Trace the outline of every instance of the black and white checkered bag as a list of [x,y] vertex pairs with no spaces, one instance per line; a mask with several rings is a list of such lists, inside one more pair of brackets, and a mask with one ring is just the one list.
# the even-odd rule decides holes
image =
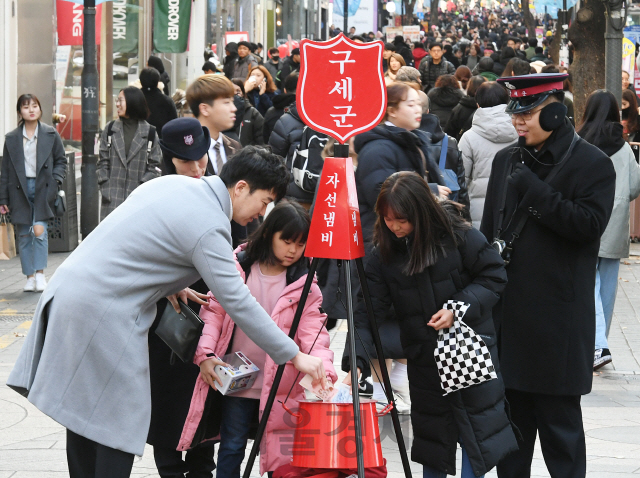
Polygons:
[[449,300],[442,308],[453,311],[454,315],[454,324],[448,329],[440,329],[438,336],[437,344],[434,354],[439,373],[444,395],[487,381],[496,379],[497,375],[488,348],[484,342],[462,319],[470,305],[459,301]]

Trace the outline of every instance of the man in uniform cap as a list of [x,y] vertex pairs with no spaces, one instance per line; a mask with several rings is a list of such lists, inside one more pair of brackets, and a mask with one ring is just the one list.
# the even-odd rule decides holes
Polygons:
[[537,432],[540,437],[543,455],[551,476],[567,478],[584,478],[586,471],[586,449],[580,402],[581,396],[591,392],[595,330],[595,307],[594,303],[595,271],[600,238],[606,227],[612,210],[615,190],[615,171],[610,159],[598,149],[577,136],[566,114],[561,86],[567,74],[538,74],[497,79],[509,90],[511,100],[506,109],[519,136],[519,142],[496,153],[488,186],[481,230],[500,252],[507,263],[508,284],[493,313],[499,339],[500,362],[513,422],[523,435],[519,451],[510,454],[498,466],[498,477],[503,478],[525,478],[530,476],[531,463]]

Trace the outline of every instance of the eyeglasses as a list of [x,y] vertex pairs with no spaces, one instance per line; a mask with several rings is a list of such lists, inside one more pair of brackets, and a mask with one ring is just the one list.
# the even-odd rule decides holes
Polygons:
[[511,117],[516,120],[521,119],[527,122],[531,120],[533,116],[534,115],[540,111],[542,110],[540,109],[536,110],[531,110],[521,113],[511,113]]
[[124,98],[120,99],[122,98],[115,98],[115,103],[116,105],[121,104],[125,104],[126,102]]

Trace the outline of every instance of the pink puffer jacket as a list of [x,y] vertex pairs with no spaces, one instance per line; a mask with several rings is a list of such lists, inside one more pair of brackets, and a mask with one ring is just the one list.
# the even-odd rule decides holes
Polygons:
[[[260,474],[274,470],[282,465],[290,463],[295,421],[282,407],[278,400],[284,401],[298,373],[291,362],[287,362],[285,369],[260,447]],[[326,315],[319,310],[323,299],[315,277],[303,312],[295,339],[301,351],[307,353],[310,349],[320,329],[323,328],[310,354],[323,359],[324,367],[330,379],[335,383],[337,378],[333,363],[333,352],[329,349],[330,341],[329,334],[323,326]],[[198,365],[208,358],[207,354],[224,355],[228,348],[235,324],[209,292],[209,305],[201,307],[200,316],[205,323],[203,334],[198,345],[194,361]],[[178,448],[182,451],[189,449],[203,414],[206,399],[209,392],[214,393],[201,377],[198,377]],[[288,335],[306,278],[305,273],[286,287],[278,300],[271,316],[278,326]],[[264,370],[264,386],[260,399],[260,415],[264,408],[278,365],[267,355]],[[288,408],[295,410],[299,400],[304,399],[304,389],[297,383],[286,403]],[[236,265],[242,277],[246,281],[245,273],[237,259],[237,254],[244,249],[244,245],[236,249]],[[297,381],[301,380],[302,374]]]

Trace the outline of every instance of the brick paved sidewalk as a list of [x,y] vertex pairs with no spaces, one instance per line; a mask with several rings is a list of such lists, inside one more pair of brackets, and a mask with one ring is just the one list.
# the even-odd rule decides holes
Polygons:
[[[583,412],[587,438],[588,478],[640,478],[640,255],[635,255],[621,264],[617,302],[609,340],[614,362],[594,375],[593,393],[583,398]],[[64,429],[40,412],[27,401],[4,385],[21,346],[40,294],[21,292],[25,279],[21,273],[18,257],[8,261],[0,261],[0,478],[42,478],[67,476]],[[399,454],[392,438],[389,418],[385,417],[379,421],[383,434],[383,453],[388,462],[389,478],[403,478]],[[151,447],[147,447],[144,456],[136,459],[132,476],[157,478]],[[342,354],[346,335],[346,324],[342,323],[330,332],[337,365]],[[549,477],[539,447],[535,451],[532,473],[534,477]],[[46,272],[48,278],[69,254],[51,254]],[[410,417],[402,417],[404,439],[410,447],[411,437]],[[413,476],[422,477],[421,466],[412,462]],[[633,245],[632,250],[640,252],[640,246]],[[486,477],[496,477],[494,471]],[[255,465],[253,476],[258,476]]]

